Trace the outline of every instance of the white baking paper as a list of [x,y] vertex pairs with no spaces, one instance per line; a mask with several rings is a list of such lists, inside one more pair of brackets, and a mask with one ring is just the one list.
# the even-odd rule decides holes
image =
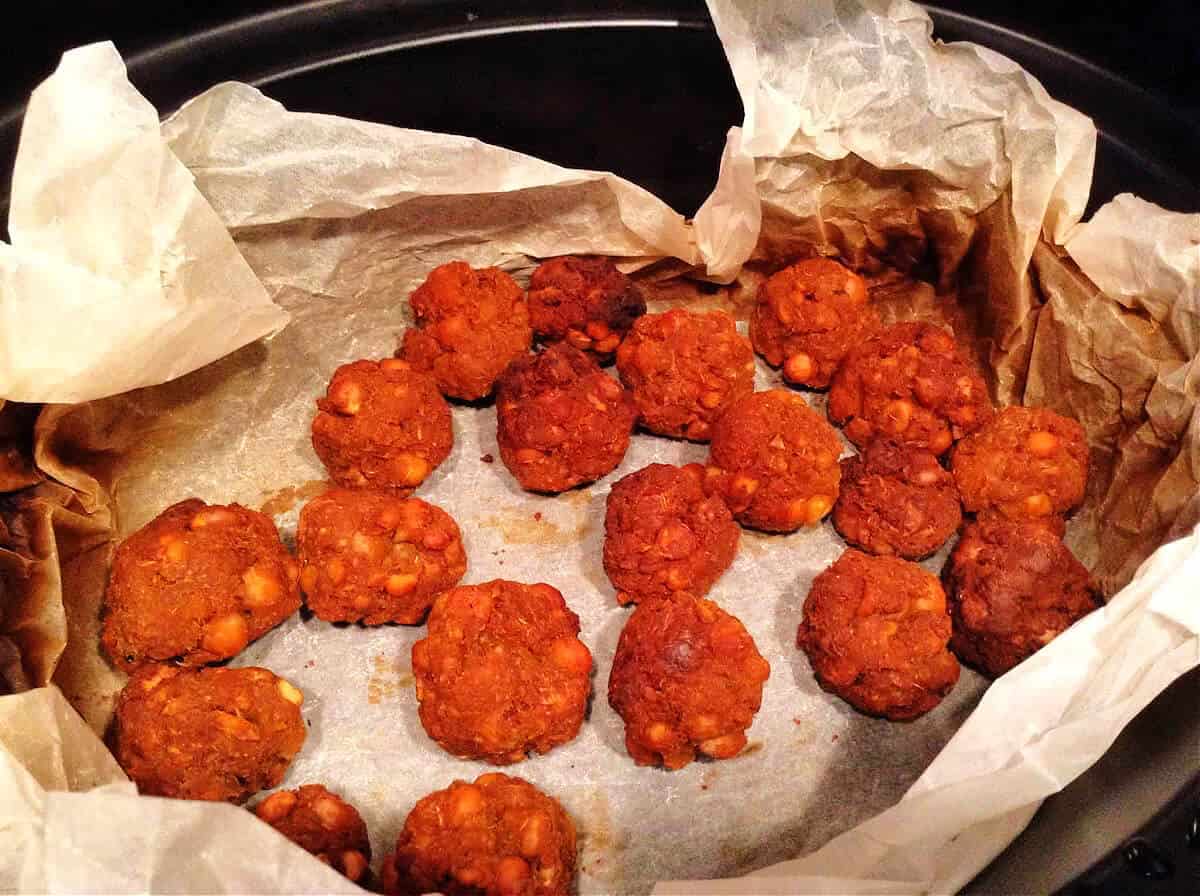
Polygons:
[[9,224],[12,245],[0,243],[0,396],[24,402],[79,402],[169,380],[199,368],[286,325],[287,320],[242,259],[227,232],[161,136],[157,111],[127,80],[123,63],[112,44],[96,44],[66,53],[57,71],[33,93],[26,111],[13,180]]
[[[355,299],[355,290],[388,291],[400,306],[433,266],[452,260],[465,260],[475,266],[500,266],[511,271],[532,267],[532,259],[567,253],[596,253],[648,262],[670,256],[691,264],[699,258],[685,219],[647,191],[611,174],[568,169],[470,138],[405,129],[327,115],[290,112],[248,84],[221,84],[189,102],[163,126],[172,149],[194,174],[200,188],[226,224],[236,232],[243,252],[269,289],[292,287],[338,299]],[[303,144],[303,154],[279,150]]]

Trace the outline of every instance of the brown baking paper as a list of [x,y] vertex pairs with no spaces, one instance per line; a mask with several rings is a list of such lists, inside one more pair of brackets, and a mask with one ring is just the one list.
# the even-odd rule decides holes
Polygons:
[[[757,279],[790,255],[836,250],[866,272],[888,317],[912,313],[950,323],[967,346],[994,366],[998,394],[1084,401],[1089,375],[1124,382],[1123,368],[1103,353],[1076,366],[1056,361],[1072,314],[1093,322],[1092,306],[1138,305],[1146,291],[1118,267],[1101,295],[1090,285],[1088,264],[1053,249],[1078,218],[1090,173],[1089,131],[1010,63],[982,50],[958,49],[959,65],[941,72],[922,14],[909,4],[799,4],[787,29],[771,18],[772,3],[752,22],[724,3],[713,10],[741,87],[780,105],[789,96],[813,143],[755,146],[755,126],[732,132],[717,188],[692,229],[656,199],[608,174],[569,171],[474,141],[285,110],[246,85],[222,85],[193,100],[161,132],[276,303],[292,317],[286,330],[168,384],[42,413],[37,432],[37,467],[72,495],[75,508],[121,538],[172,502],[192,495],[264,508],[292,539],[299,507],[325,485],[307,438],[314,400],[339,362],[390,354],[407,320],[406,295],[433,265],[455,257],[526,273],[538,256],[589,251],[627,258],[656,304],[684,301],[743,309]],[[615,479],[652,461],[702,461],[705,447],[639,435],[619,470],[599,483],[552,499],[523,494],[497,459],[493,408],[454,408],[455,451],[419,492],[459,519],[469,556],[468,583],[499,577],[554,583],[579,615],[598,668],[590,717],[577,741],[511,769],[560,799],[580,826],[581,893],[645,893],[660,879],[671,892],[941,892],[966,880],[1018,833],[1041,800],[1087,767],[1142,705],[1197,659],[1200,621],[1183,592],[1197,568],[1195,535],[1162,548],[1116,600],[993,686],[968,721],[985,683],[969,671],[937,710],[905,726],[862,717],[819,689],[793,641],[808,584],[843,548],[828,526],[786,537],[745,533],[738,559],[711,596],[744,621],[773,668],[745,755],[672,773],[633,766],[603,690],[623,620],[599,563],[604,495]],[[0,885],[37,890],[296,892],[353,888],[237,808],[135,797],[130,791],[33,785],[14,770],[0,789],[0,829],[25,832],[0,862]],[[251,646],[235,663],[266,665],[303,688],[310,735],[284,786],[321,780],[362,809],[380,860],[417,797],[489,768],[451,758],[430,743],[417,722],[408,651],[423,629],[338,627],[295,617]],[[1194,387],[1176,363],[1138,367],[1139,391],[1123,391],[1121,423],[1099,430],[1086,418],[1099,465],[1088,513],[1070,534],[1082,554],[1118,470],[1154,486],[1155,533],[1127,535],[1125,561],[1188,529],[1186,493],[1195,494]],[[97,653],[96,632],[109,540],[83,551],[77,578],[58,587],[20,588],[45,615],[37,631],[69,633],[51,679],[99,732],[120,681]],[[996,79],[1028,95],[970,154],[976,165],[944,165],[950,144],[929,139],[962,126],[949,115],[899,145],[879,107],[918,110],[928,91],[953,90],[967,116]],[[744,65],[747,41],[767,73],[791,71],[795,52],[814,59],[814,73],[858,59],[861,85],[841,76],[846,100],[757,87]],[[19,768],[46,743],[87,741],[52,687],[25,694],[53,724],[15,724],[4,768]],[[1187,322],[1198,278],[1172,254],[1161,267],[1144,314]],[[849,154],[832,151],[830,110],[874,123],[843,139]],[[1093,231],[1093,244],[1123,244],[1130,259],[1159,246],[1129,243],[1121,227]],[[690,287],[676,275],[699,263],[730,287]],[[1142,329],[1121,344],[1138,355],[1160,350]],[[863,142],[874,131],[894,155],[871,157]],[[693,882],[758,870],[761,876],[728,882]],[[758,386],[778,383],[777,374],[760,366]],[[829,844],[801,864],[773,865]],[[15,542],[9,550],[22,562],[36,555]],[[1133,569],[1111,571],[1114,591]],[[1018,152],[1027,137],[1043,155]],[[793,122],[758,111],[753,120]],[[864,95],[873,78],[890,86]]]

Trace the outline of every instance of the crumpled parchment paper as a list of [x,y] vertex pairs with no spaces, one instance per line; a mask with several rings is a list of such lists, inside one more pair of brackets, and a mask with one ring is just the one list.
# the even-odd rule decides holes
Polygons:
[[99,44],[66,53],[57,73],[34,91],[26,111],[13,180],[9,224],[12,245],[0,243],[0,394],[10,400],[33,402],[79,402],[177,378],[281,328],[288,322],[241,257],[224,227],[195,186],[191,175],[162,140],[156,109],[126,80],[124,66],[112,45]]
[[[287,111],[246,85],[222,85],[194,100],[163,126],[160,141],[182,162],[272,299],[293,318],[285,331],[167,384],[41,413],[36,430],[36,468],[52,481],[17,495],[0,515],[0,613],[19,595],[28,606],[13,634],[0,614],[0,646],[24,636],[20,669],[28,685],[56,684],[96,732],[104,728],[119,679],[96,652],[98,615],[110,542],[190,494],[264,508],[290,538],[300,505],[324,486],[307,440],[313,400],[338,362],[390,354],[407,319],[406,295],[433,265],[452,258],[505,266],[520,276],[538,256],[589,251],[626,257],[631,268],[673,257],[639,274],[653,299],[743,307],[756,279],[790,255],[835,250],[867,272],[888,313],[915,313],[952,324],[961,340],[992,365],[999,397],[1036,400],[1082,416],[1098,460],[1093,492],[1069,539],[1115,592],[1163,538],[1188,534],[1196,518],[1195,346],[1171,334],[1195,318],[1197,269],[1187,243],[1198,220],[1123,199],[1072,232],[1085,198],[1094,132],[1010,63],[983,49],[931,45],[924,16],[912,3],[714,4],[712,8],[748,110],[745,128],[731,132],[717,187],[692,228],[653,197],[609,175],[567,170],[469,140]],[[599,564],[603,498],[614,479],[651,461],[703,460],[704,447],[639,435],[619,471],[597,484],[551,500],[523,494],[496,458],[493,409],[455,407],[455,452],[420,491],[463,525],[471,582],[499,576],[556,584],[579,615],[599,669],[590,719],[576,742],[510,769],[560,798],[581,827],[581,893],[645,892],[659,879],[664,892],[944,892],[966,881],[1022,829],[1038,803],[1092,763],[1142,705],[1200,658],[1200,623],[1188,584],[1197,575],[1197,535],[1163,546],[1110,604],[995,684],[964,726],[985,684],[967,671],[947,701],[907,726],[864,718],[819,690],[793,640],[808,584],[843,548],[829,527],[785,537],[745,533],[738,559],[711,595],[745,622],[773,669],[747,753],[737,759],[672,773],[635,767],[623,752],[620,723],[603,700],[607,670],[626,611],[617,608]],[[27,890],[328,892],[354,889],[238,808],[134,797],[53,686],[0,700],[0,829],[15,848],[0,850],[0,887]],[[310,735],[284,786],[322,780],[361,807],[381,859],[418,796],[488,769],[451,758],[430,743],[417,723],[408,653],[421,628],[340,628],[296,617],[253,645],[235,662],[266,665],[303,688]],[[1101,552],[1093,528],[1121,475],[1140,487],[1119,559]],[[29,762],[60,749],[63,772],[93,762],[94,776],[47,778]],[[671,276],[699,262],[731,287],[700,292]],[[109,58],[92,79],[130,91],[112,50],[85,49]],[[81,543],[64,564],[52,552],[73,536]],[[697,884],[758,869],[753,878]],[[909,125],[889,129],[889,106]],[[778,381],[760,366],[759,387]],[[77,517],[99,525],[79,535]]]

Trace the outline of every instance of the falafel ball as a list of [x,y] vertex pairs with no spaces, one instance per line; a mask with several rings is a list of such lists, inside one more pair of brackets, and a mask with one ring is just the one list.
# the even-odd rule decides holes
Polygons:
[[753,351],[748,339],[737,332],[733,318],[724,311],[696,312],[677,308],[661,314],[648,314],[638,318],[617,351],[617,366],[622,382],[632,391],[640,423],[646,430],[662,435],[702,442],[710,440],[712,425],[734,400],[753,391],[754,371]]
[[391,488],[402,494],[412,493],[449,454],[454,441],[449,407],[429,377],[413,370],[407,362],[394,358],[378,361],[362,360],[340,366],[332,377],[325,397],[317,400],[318,411],[312,425],[312,447],[335,483],[341,486]]
[[362,881],[368,872],[371,851],[367,828],[358,811],[336,794],[319,784],[311,784],[292,790],[278,790],[254,806],[255,815],[304,849],[332,867],[354,882]]
[[414,896],[434,892],[452,896],[567,896],[573,889],[577,857],[575,825],[560,804],[523,779],[491,772],[470,783],[460,780],[419,800],[405,821],[395,852],[386,858],[382,872],[383,892],[392,896]]
[[867,714],[894,720],[909,720],[924,714],[937,705],[959,680],[959,663],[947,647],[952,631],[946,596],[937,578],[912,562],[893,557],[872,556],[850,548],[814,580],[804,605],[804,616],[797,635],[797,646],[806,653],[821,686]]
[[995,679],[1036,652],[1084,616],[1102,605],[1088,572],[1051,528],[1040,521],[1012,521],[994,517],[967,526],[944,571],[953,624],[950,647],[962,662]]
[[148,662],[172,660],[190,667],[228,659],[299,609],[298,566],[282,543],[273,521],[265,515],[236,504],[221,507],[193,498],[173,505],[129,537],[116,550],[105,596],[105,610],[101,641],[111,660],[126,671]]
[[446,512],[417,498],[403,498],[383,490],[333,488],[313,499],[300,510],[297,539],[301,570],[300,579],[308,607],[320,619],[331,622],[362,622],[370,626],[391,622],[417,624],[422,620],[436,596],[457,584],[466,571],[466,559],[459,527]]
[[953,478],[932,453],[879,437],[858,455],[841,461],[841,491],[832,516],[834,527],[848,542],[872,554],[897,556],[911,560],[919,560],[937,551],[962,523],[961,506]]
[[299,710],[304,696],[295,686],[266,669],[213,667],[195,669],[153,664],[137,669],[117,698],[115,714],[115,756],[143,795],[240,803],[259,791],[277,786],[306,738],[306,726]]
[[1009,519],[1038,518],[1068,514],[1083,501],[1088,469],[1088,449],[1085,432],[1077,421],[1044,408],[1012,406],[1003,409],[987,424],[957,444],[952,455],[952,470],[964,504],[969,511],[992,512]]
[[710,601],[680,592],[665,598],[648,598],[639,603],[621,633],[609,678],[608,701],[625,722],[627,750],[637,764],[679,769],[693,761],[698,753],[713,759],[733,758],[747,745],[746,733],[761,704],[762,691],[771,669],[742,623]]
[[721,497],[704,493],[705,469],[700,463],[679,467],[663,464],[652,464],[626,476],[614,484],[607,498],[603,552],[604,569],[617,591],[617,601],[624,605],[646,597],[665,597],[679,590],[703,597],[734,560],[741,531]]
[[834,372],[849,350],[881,327],[878,316],[868,304],[868,293],[865,280],[830,258],[811,258],[780,270],[763,282],[758,291],[757,303],[750,320],[750,338],[756,352],[775,368],[782,367],[784,379],[790,383],[820,389],[828,387]]
[[497,391],[497,438],[502,460],[525,490],[555,493],[601,478],[620,464],[628,447],[636,415],[632,398],[616,380],[605,374],[591,357],[567,343],[557,343],[534,355],[526,355],[514,361],[500,378]]
[[530,318],[535,335],[547,342],[565,341],[576,348],[592,353],[602,363],[609,362],[635,319],[646,312],[646,305],[639,288],[606,257],[561,256],[543,261],[532,274],[527,295]]
[[835,430],[810,408],[801,396],[784,388],[750,394],[734,402],[714,426],[705,488],[722,496],[737,520],[745,526],[770,532],[787,532],[818,523],[833,508],[838,496],[841,473],[838,461],[842,446]]
[[590,690],[591,653],[578,637],[580,620],[567,606],[560,592],[549,585],[496,580],[479,585],[459,586],[437,598],[428,620],[428,635],[412,647],[412,662],[421,723],[430,737],[455,756],[504,765],[523,760],[529,752],[544,753],[575,738],[581,726]]
[[984,425],[994,413],[984,380],[976,368],[962,357],[950,332],[922,321],[893,324],[851,350],[834,374],[829,394],[828,414],[831,420],[843,426],[851,442],[861,449],[880,434],[910,446],[927,449],[939,457],[957,440]]
[[405,331],[399,354],[417,370],[430,374],[444,396],[470,401],[481,399],[491,394],[496,380],[512,360],[529,351],[532,343],[532,332],[525,294],[511,276],[496,267],[476,269],[461,261],[453,261],[435,268],[409,298],[417,324]]

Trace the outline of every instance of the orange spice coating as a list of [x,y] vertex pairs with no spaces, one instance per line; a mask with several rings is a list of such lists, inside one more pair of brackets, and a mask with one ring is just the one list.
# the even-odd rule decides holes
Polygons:
[[362,880],[368,871],[371,852],[367,828],[360,815],[354,807],[320,784],[313,784],[290,790],[278,790],[254,806],[255,815],[298,845],[355,882]]
[[870,553],[881,555],[895,555],[912,560],[924,558],[937,551],[962,524],[962,511],[953,478],[929,451],[878,438],[867,446],[860,455],[842,461],[841,491],[832,516],[835,528],[850,543]]
[[620,463],[628,447],[636,415],[631,395],[614,379],[605,374],[590,356],[566,343],[556,343],[536,355],[526,355],[514,361],[499,379],[497,394],[497,438],[502,460],[524,488],[533,491],[555,493],[596,480],[612,471]]
[[733,758],[747,745],[746,732],[761,704],[762,690],[771,668],[740,621],[710,601],[679,592],[668,598],[650,598],[639,603],[620,635],[609,679],[608,702],[626,723],[626,748],[637,765],[661,764],[668,769],[681,769],[701,754],[714,759]]
[[412,492],[449,455],[453,442],[450,409],[430,378],[413,370],[406,362],[391,358],[380,361],[361,360],[339,367],[332,377],[325,397],[317,400],[318,412],[312,424],[312,440],[315,452],[336,484],[350,487],[391,488],[404,495]]
[[617,365],[622,382],[632,391],[641,425],[653,433],[703,442],[710,439],[713,423],[735,399],[753,391],[754,369],[753,352],[748,340],[736,331],[732,316],[722,311],[694,312],[677,308],[662,314],[649,314],[638,318],[617,352]]
[[262,668],[185,668],[163,665],[144,666],[134,673],[117,699],[115,714],[115,756],[141,794],[240,803],[258,791],[277,786],[305,740],[306,728],[299,709],[304,695],[289,682]]
[[575,738],[582,723],[590,690],[591,652],[578,638],[579,622],[558,590],[546,584],[529,585],[496,579],[480,585],[461,586],[439,596],[428,619],[428,636],[412,646],[412,661],[420,719],[427,733],[452,755],[503,765],[523,760],[529,752],[544,753]]
[[299,609],[298,567],[280,540],[271,518],[238,505],[207,505],[200,499],[189,499],[172,506],[128,538],[116,549],[106,593],[102,644],[114,663],[128,671],[143,663],[172,660],[191,667],[230,658]]
[[900,721],[916,718],[936,706],[959,679],[959,663],[946,647],[952,630],[945,594],[937,578],[914,563],[893,557],[874,557],[849,548],[833,565],[816,577],[804,605],[804,617],[797,634],[797,646],[806,653],[821,686],[867,714]]
[[1041,521],[1011,521],[995,518],[967,526],[944,571],[953,622],[951,648],[962,662],[991,677],[998,677],[1017,665],[1102,604],[1086,569],[1052,530]]
[[478,777],[473,783],[457,780],[448,788],[423,797],[412,809],[398,838],[396,851],[385,860],[382,872],[383,892],[395,896],[415,896],[435,892],[451,896],[567,896],[573,889],[577,857],[575,825],[559,803],[524,780],[495,772]]
[[645,313],[646,305],[641,293],[628,277],[619,271],[607,257],[562,256],[543,261],[532,274],[527,296],[531,323],[535,334],[546,342],[564,340],[575,347],[590,352],[603,362],[610,361],[621,340],[636,318]]
[[990,511],[1011,519],[1036,518],[1067,514],[1078,506],[1084,497],[1088,469],[1088,448],[1083,427],[1075,420],[1046,409],[1014,406],[1004,408],[986,425],[957,444],[951,459],[954,476],[966,508],[978,512]]
[[861,449],[878,435],[888,436],[904,444],[927,449],[940,457],[954,442],[986,423],[994,413],[982,375],[959,354],[953,336],[947,331],[926,323],[909,322],[892,325],[850,351],[834,375],[829,394],[828,414],[831,420],[845,427],[846,436]]
[[842,445],[834,429],[810,409],[802,397],[783,388],[750,394],[733,403],[714,428],[705,488],[722,496],[738,521],[751,528],[774,532],[786,532],[818,523],[833,507],[838,495],[841,475],[838,460]]
[[617,591],[617,601],[623,605],[647,597],[664,597],[681,590],[703,597],[734,560],[741,532],[721,497],[704,493],[705,468],[697,463],[679,467],[654,463],[620,479],[612,488],[607,499],[603,553],[604,568]]
[[528,307],[522,290],[509,274],[497,268],[474,269],[461,260],[436,267],[410,298],[417,325],[404,333],[400,355],[417,369],[431,374],[444,396],[470,401],[484,398],[491,393],[496,380],[510,362],[530,349],[532,341]]
[[297,538],[302,584],[308,606],[319,619],[332,622],[362,622],[370,626],[391,622],[419,624],[437,595],[457,584],[465,572],[467,562],[458,525],[444,510],[420,500],[378,490],[333,488],[307,503],[300,513]]
[[787,382],[819,389],[827,387],[835,370],[848,352],[881,327],[878,315],[869,307],[867,287],[863,279],[834,260],[826,258],[811,258],[778,271],[760,286],[756,306],[750,318],[750,337],[755,350],[773,367],[782,367]]

